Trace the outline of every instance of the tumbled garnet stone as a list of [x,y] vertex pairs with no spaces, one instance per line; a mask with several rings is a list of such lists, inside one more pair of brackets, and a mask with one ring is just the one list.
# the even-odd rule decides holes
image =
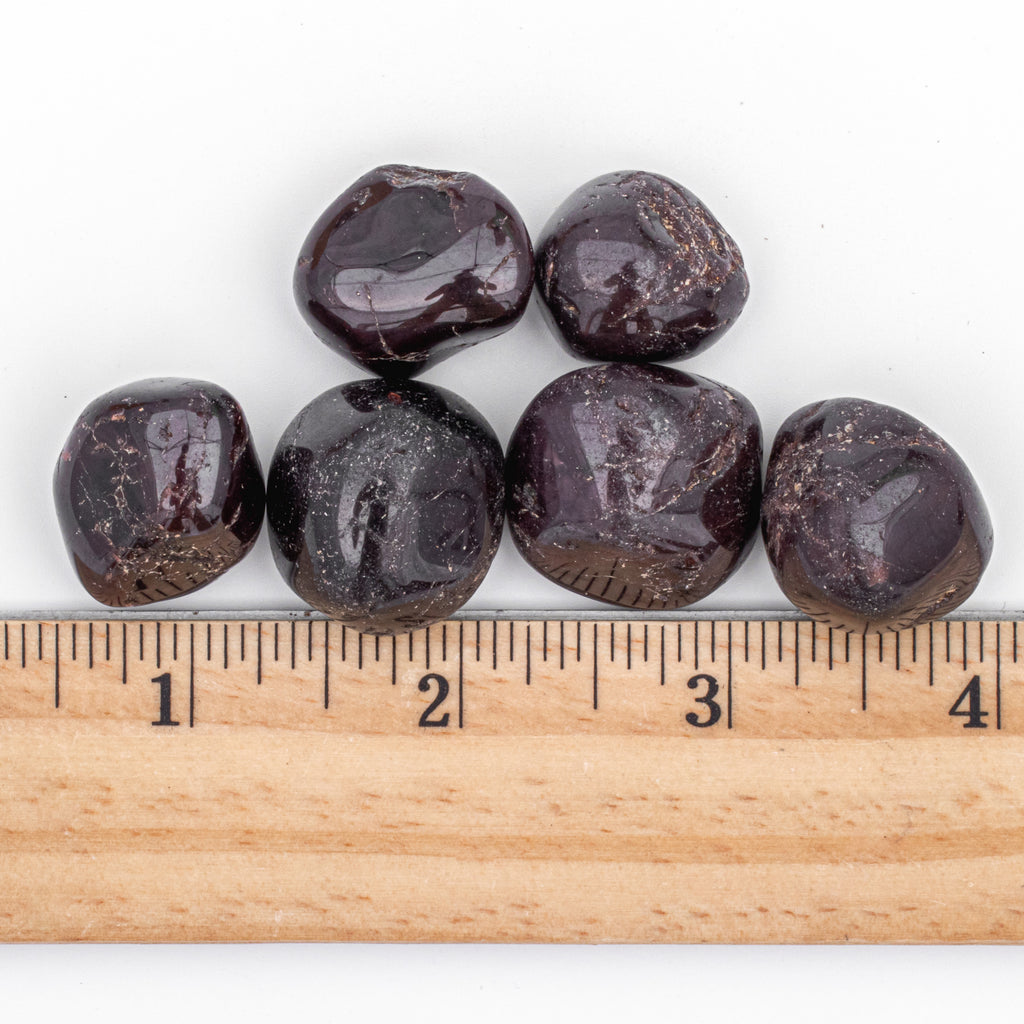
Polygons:
[[504,499],[501,446],[489,425],[471,405],[449,391],[412,382],[364,380],[331,389],[307,405],[286,429],[273,458],[268,479],[268,516],[275,559],[288,584],[310,605],[363,632],[388,633],[413,630],[444,618],[459,608],[479,586],[493,558],[501,535]]
[[176,597],[203,586],[237,563],[252,547],[261,529],[266,488],[244,415],[233,397],[216,385],[200,381],[165,378],[139,381],[100,396],[83,411],[64,446],[53,477],[56,508],[65,542],[81,582],[94,598],[110,606],[133,606]]
[[410,377],[463,348],[505,332],[523,315],[532,288],[533,260],[531,244],[524,223],[510,202],[490,184],[473,174],[387,164],[364,175],[331,204],[314,225],[301,250],[294,278],[295,298],[306,321],[326,344],[373,372],[388,377]]
[[748,282],[739,248],[703,203],[689,191],[666,177],[639,171],[626,171],[600,176],[573,192],[553,214],[537,242],[537,285],[552,329],[575,355],[594,360],[652,361],[677,359],[695,354],[717,340],[739,316],[748,295]]
[[942,438],[911,416],[895,408],[860,399],[842,398],[810,404],[789,416],[776,435],[768,467],[762,514],[763,537],[775,576],[787,597],[806,614],[840,630],[863,632],[908,628],[949,612],[963,602],[975,588],[992,552],[992,527],[982,496],[966,465]]
[[728,577],[748,553],[756,526],[760,494],[761,430],[755,410],[741,394],[712,381],[662,366],[615,364],[582,368],[554,380],[530,404],[513,433],[506,462],[509,519],[514,540],[528,562],[555,582],[589,597],[632,608],[662,610],[682,607],[705,597]]

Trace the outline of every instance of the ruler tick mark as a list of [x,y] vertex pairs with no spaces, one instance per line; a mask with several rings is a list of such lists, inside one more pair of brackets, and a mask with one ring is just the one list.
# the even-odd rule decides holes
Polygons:
[[598,626],[596,621],[593,626],[593,697],[592,702],[594,711],[598,709]]
[[861,660],[861,707],[862,711],[866,711],[867,705],[867,680],[866,657],[866,634],[861,634],[862,655]]
[[262,685],[262,622],[257,622],[256,640],[257,644],[257,685]]
[[229,648],[228,633],[228,626],[226,622],[223,627],[223,666],[225,670],[229,668],[229,657],[228,652]]
[[514,662],[514,640],[515,622],[511,620],[509,622],[509,659],[510,663]]
[[781,619],[777,621],[778,642],[777,647],[777,660],[781,663],[783,659],[783,636],[782,621]]
[[77,623],[72,621],[71,642],[71,657],[72,661],[77,661]]
[[341,631],[341,658],[342,662],[347,661],[347,636],[348,628],[342,624]]
[[[330,698],[329,671],[330,635],[330,620],[325,620],[324,625],[324,664],[323,687],[323,704],[325,710],[329,710]],[[312,630],[312,622],[310,626]]]
[[799,620],[794,620],[794,685],[799,688],[799,669],[800,665],[799,656],[799,642],[800,638],[799,627],[800,625]]
[[313,625],[312,620],[307,620],[307,661],[313,661]]
[[54,667],[54,707],[59,709],[60,705],[60,626],[58,622],[54,628],[54,646],[55,650]]
[[610,624],[609,636],[610,635],[609,645],[610,653],[610,661],[614,664],[615,656],[615,624],[613,620]]
[[930,687],[934,685],[934,646],[933,623],[928,623],[929,633],[929,640],[928,644],[929,656],[929,675],[928,684]]
[[429,625],[424,632],[425,656],[425,667],[429,672],[431,657],[431,648],[430,641],[431,631]]
[[760,624],[761,626],[761,665],[762,671],[766,671],[766,623],[763,619]]
[[996,667],[996,726],[997,730],[1001,730],[1001,652],[1000,624],[997,620],[996,625],[995,649]]
[[565,663],[565,633],[564,629],[565,625],[564,620],[559,620],[560,644],[559,648],[560,654],[560,669],[564,671]]
[[884,634],[880,632],[878,635],[878,659],[879,663],[883,663],[883,638]]
[[948,664],[951,660],[950,631],[950,623],[948,620],[944,622],[945,628],[946,654],[946,661]]
[[694,669],[695,671],[699,669],[699,648],[700,644],[699,637],[699,620],[694,620],[693,627],[694,625],[694,635],[693,639],[694,651]]
[[[178,625],[176,621],[172,625],[172,660],[177,661],[178,657]],[[90,636],[90,644],[91,642],[91,634]]]
[[498,645],[497,636],[497,620],[492,620],[492,668],[495,672],[497,669],[497,660],[498,656],[497,649]]
[[732,623],[730,620],[727,624],[727,729],[733,729],[733,680],[732,661],[733,657],[732,644]]
[[966,671],[967,665],[967,649],[968,645],[967,640],[967,624],[966,620],[962,620],[962,665],[964,670]]
[[682,663],[682,623],[677,623],[677,662]]
[[745,619],[744,624],[744,661],[749,663],[749,621]]
[[548,652],[548,623],[545,618],[542,628],[542,660],[547,662]]
[[442,622],[442,662],[447,662],[447,624]]
[[850,656],[850,634],[848,631],[845,635],[845,663],[849,664]]
[[[190,728],[194,727],[195,689],[194,654],[194,624],[190,622],[189,635],[189,724]],[[209,639],[209,626],[208,624],[208,641]]]
[[363,668],[363,634],[360,630],[357,634],[357,667],[360,672]]
[[126,686],[127,680],[127,630],[126,623],[122,623],[122,684]]
[[710,639],[710,659],[713,664],[716,659],[715,628],[715,621],[711,620]]
[[246,631],[245,622],[239,624],[240,642],[240,661],[244,662],[246,658],[245,651],[245,641]]
[[481,623],[478,619],[475,624],[475,659],[478,663],[481,659]]
[[397,684],[397,640],[395,635],[392,635],[391,669],[391,683],[393,687]]
[[643,658],[646,663],[648,660],[648,646],[649,642],[648,637],[648,624],[644,624]]
[[374,658],[375,662],[379,662],[380,658],[380,635],[375,633],[374,638]]
[[895,668],[897,672],[900,670],[900,633],[898,630],[895,635]]
[[458,660],[459,664],[458,675],[458,726],[462,730],[464,722],[463,718],[464,700],[464,627],[462,622],[459,623]]
[[212,662],[212,623],[207,623],[206,632],[206,660],[208,663]]
[[21,623],[21,667],[26,668],[26,628],[25,623]]
[[577,662],[580,662],[582,657],[582,625],[580,620],[577,620],[577,631],[576,654],[576,658]]
[[43,657],[43,634],[42,623],[39,623],[37,627],[37,658],[41,661]]
[[660,685],[665,686],[665,627],[663,624],[660,628],[661,633],[660,654]]
[[979,621],[978,625],[979,639],[979,663],[984,663],[984,622]]
[[110,660],[110,624],[109,622],[105,624],[105,659],[108,663]]
[[138,657],[140,662],[144,660],[144,626],[140,621],[138,631]]
[[831,673],[833,669],[833,628],[828,626],[828,669]]
[[273,649],[273,658],[276,663],[279,659],[279,624],[275,621],[273,635],[274,640]]
[[[161,666],[161,636],[160,623],[158,620],[155,624],[155,635],[156,639],[155,646],[155,654],[156,666],[159,670]],[[141,659],[141,645],[140,647],[140,661]],[[140,630],[142,628],[140,623]]]
[[296,664],[296,624],[294,618],[290,624],[290,668],[294,671]]
[[632,652],[632,646],[631,623],[627,622],[627,635],[626,640],[627,646],[626,650],[627,658],[627,671],[631,670]]
[[529,686],[531,682],[530,676],[531,674],[531,628],[529,623],[526,624],[526,652],[525,679],[526,685]]
[[816,622],[811,619],[811,662],[816,663]]

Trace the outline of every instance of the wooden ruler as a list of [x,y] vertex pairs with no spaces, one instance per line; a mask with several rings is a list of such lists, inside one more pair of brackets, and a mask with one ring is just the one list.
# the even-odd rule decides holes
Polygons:
[[883,636],[848,636],[795,619],[465,618],[406,636],[375,638],[314,617],[227,620],[173,617],[5,621],[0,642],[0,938],[7,940],[380,940],[841,942],[1016,941],[1024,940],[1024,622],[963,619]]

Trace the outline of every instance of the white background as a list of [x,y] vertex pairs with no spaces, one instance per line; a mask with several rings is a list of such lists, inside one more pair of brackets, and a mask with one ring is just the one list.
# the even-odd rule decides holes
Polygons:
[[[1020,247],[1023,238],[1020,41],[1007,4],[614,3],[327,2],[206,4],[32,3],[6,9],[0,39],[0,454],[1,612],[93,610],[66,562],[51,505],[50,469],[78,411],[96,395],[126,381],[157,375],[199,376],[227,386],[245,407],[266,467],[280,433],[299,408],[327,386],[364,375],[318,342],[299,318],[289,290],[294,255],[316,216],[355,177],[385,161],[478,172],[513,199],[535,236],[563,197],[592,176],[626,167],[657,171],[681,181],[709,205],[744,251],[752,296],[736,327],[715,347],[682,366],[742,390],[760,411],[768,443],[787,413],[810,401],[847,393],[900,405],[944,434],[973,469],[988,499],[996,528],[996,557],[967,610],[1010,611],[1024,604],[1024,539],[1014,532],[1024,497],[1021,450]],[[989,1018],[1017,992],[1022,956],[1016,949],[326,947],[0,948],[0,1001],[12,1021],[73,1012],[79,1020],[215,1018],[432,1020],[669,1017],[817,1021]],[[463,394],[489,418],[504,442],[528,399],[553,377],[579,364],[556,346],[534,306],[514,331],[440,364],[422,378]],[[222,581],[166,608],[298,608],[273,567],[265,537],[254,553]],[[507,542],[471,608],[582,608],[586,605],[528,570]],[[707,609],[784,609],[761,549],[707,605]]]

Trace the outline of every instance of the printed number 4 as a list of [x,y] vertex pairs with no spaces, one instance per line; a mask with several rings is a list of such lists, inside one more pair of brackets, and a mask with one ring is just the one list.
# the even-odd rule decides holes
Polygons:
[[[975,674],[947,713],[951,716],[965,717],[969,720],[963,724],[963,728],[986,728],[988,724],[981,720],[989,714],[981,709],[981,685],[979,676]],[[967,710],[962,709],[965,702],[967,703]]]

